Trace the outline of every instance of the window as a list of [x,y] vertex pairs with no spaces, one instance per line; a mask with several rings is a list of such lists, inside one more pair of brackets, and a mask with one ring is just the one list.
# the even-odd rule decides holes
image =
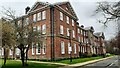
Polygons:
[[29,23],[29,18],[26,18],[26,25],[30,24]]
[[72,50],[69,42],[68,45],[68,54],[70,54],[71,50]]
[[81,33],[82,35],[82,31],[81,29]]
[[9,53],[11,56],[12,54],[12,50],[10,48]]
[[18,23],[18,27],[20,27],[21,21],[19,19]]
[[36,54],[40,54],[41,52],[40,53],[41,49],[39,44],[36,44]]
[[64,34],[63,26],[61,24],[60,27],[60,34]]
[[69,25],[69,18],[70,17],[66,16],[66,21]]
[[32,55],[34,55],[34,44],[32,42]]
[[47,44],[43,43],[43,54],[46,54],[46,45]]
[[41,20],[41,13],[40,11],[37,15],[37,19],[38,21]]
[[78,36],[78,40],[80,43],[80,36]]
[[2,49],[0,49],[0,56],[2,56]]
[[20,55],[20,49],[18,48],[16,48],[16,55]]
[[80,33],[79,27],[78,29],[78,33]]
[[74,54],[76,54],[76,44],[74,44]]
[[83,53],[85,52],[84,49],[85,50],[83,46]]
[[43,11],[42,14],[42,20],[46,19],[46,11]]
[[42,34],[46,34],[46,24],[45,24],[43,25],[42,26]]
[[33,22],[36,22],[36,14],[34,14],[33,17]]
[[4,49],[2,47],[2,55],[4,55]]
[[60,12],[60,20],[64,21],[63,20],[63,14],[64,13]]
[[37,31],[40,32],[40,26],[37,26]]
[[72,26],[74,26],[74,20],[72,18]]
[[73,38],[75,38],[75,31],[73,29],[72,34],[73,32]]
[[65,54],[65,48],[63,40],[61,43],[61,54]]
[[33,31],[36,31],[36,26],[34,26],[33,29]]
[[68,27],[67,30],[67,36],[70,36],[69,29]]

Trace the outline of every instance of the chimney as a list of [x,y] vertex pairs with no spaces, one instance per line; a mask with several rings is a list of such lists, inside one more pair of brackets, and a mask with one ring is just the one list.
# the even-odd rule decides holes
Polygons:
[[81,25],[82,28],[85,28],[83,27],[85,26]]
[[27,14],[27,13],[30,9],[30,7],[28,5],[25,9],[25,14]]

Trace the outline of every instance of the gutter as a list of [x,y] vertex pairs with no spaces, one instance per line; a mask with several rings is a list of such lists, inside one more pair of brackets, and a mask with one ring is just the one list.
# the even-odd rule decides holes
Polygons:
[[51,61],[54,61],[55,57],[54,44],[54,5],[50,5],[50,18],[51,24],[50,22],[51,26]]

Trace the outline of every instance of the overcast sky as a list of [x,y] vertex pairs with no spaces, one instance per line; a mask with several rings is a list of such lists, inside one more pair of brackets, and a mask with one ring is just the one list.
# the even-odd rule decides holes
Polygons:
[[[100,23],[97,23],[97,19],[98,19],[102,16],[92,16],[94,13],[95,8],[96,10],[96,4],[97,6],[96,2],[101,1],[105,1],[103,0],[91,0],[93,1],[89,0],[75,0],[77,1],[73,0],[69,0],[75,12],[79,19],[78,22],[81,24],[79,25],[84,25],[85,27],[89,26],[93,26],[95,30],[95,32],[101,32],[101,31],[105,33],[106,40],[107,40],[115,36],[116,32],[116,25],[114,24],[112,24],[112,21],[109,25],[108,23],[109,26],[106,28],[104,28],[104,25]],[[16,11],[17,15],[20,16],[18,15],[23,15],[25,13],[25,9],[27,5],[28,6],[32,7],[35,2],[38,1],[38,0],[8,0],[10,1],[6,0],[0,0],[0,12],[2,9],[1,7],[4,6],[5,8],[9,8],[9,7]],[[58,2],[69,1],[67,0],[39,0],[40,1],[52,3]],[[108,0],[106,1],[112,2],[112,0]],[[114,2],[117,1],[119,0],[114,0]],[[1,14],[0,17],[2,16]]]

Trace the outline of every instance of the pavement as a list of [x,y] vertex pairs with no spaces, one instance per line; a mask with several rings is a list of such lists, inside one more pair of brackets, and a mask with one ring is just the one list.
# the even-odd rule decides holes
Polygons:
[[[64,63],[56,63],[56,62],[28,61],[28,62],[33,62],[33,63],[44,63],[44,64],[57,64],[57,65],[61,65],[62,67],[59,67],[59,68],[94,68],[95,67],[95,68],[99,68],[100,67],[101,68],[101,66],[104,66],[106,68],[110,66],[117,64],[116,65],[119,63],[115,63],[118,62],[117,56],[106,57],[107,58],[97,59],[97,60],[91,60],[91,61],[83,62],[83,63],[76,63],[76,64],[64,64]],[[20,60],[16,60],[16,61],[20,61]],[[115,62],[113,63],[113,62]],[[98,67],[98,66],[100,66]],[[115,60],[115,61],[114,60]],[[111,63],[111,64],[110,63]],[[103,67],[102,67],[103,68]]]
[[[103,68],[103,67],[101,67],[102,65],[105,66],[105,68],[106,68],[106,64],[107,66],[111,65],[112,66],[112,64],[109,64],[113,62],[111,59],[115,58],[116,60],[115,62],[117,62],[118,59],[117,59],[117,56],[111,56],[112,57],[102,58],[102,59],[97,59],[97,60],[87,61],[87,62],[83,62],[83,63],[71,64],[71,65],[67,65],[63,67],[60,67],[60,68],[99,68],[100,67],[100,68]],[[98,64],[95,64],[95,63],[98,63]],[[109,61],[107,61],[108,59]],[[110,62],[110,60],[112,61]],[[106,60],[107,62],[105,62]],[[108,63],[108,62],[110,62],[110,63]],[[100,63],[102,64],[100,65]],[[99,63],[99,62],[101,62]],[[117,63],[116,63],[117,64]],[[93,64],[93,65],[92,65]],[[104,64],[104,65],[103,65]]]

